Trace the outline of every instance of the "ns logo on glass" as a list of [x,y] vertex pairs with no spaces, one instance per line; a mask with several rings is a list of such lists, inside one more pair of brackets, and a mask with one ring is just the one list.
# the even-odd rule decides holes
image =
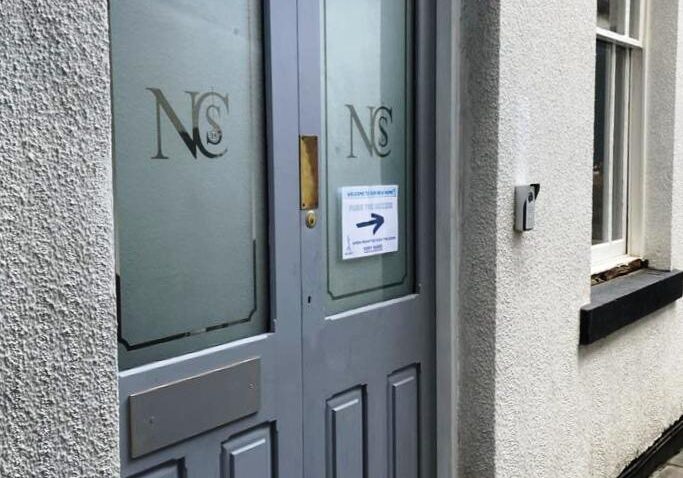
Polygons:
[[385,158],[391,154],[390,130],[390,126],[393,122],[393,108],[386,106],[367,106],[368,113],[367,118],[367,122],[364,123],[355,106],[347,103],[345,106],[348,111],[349,119],[349,152],[347,158],[357,158],[356,150],[354,147],[354,131],[358,134],[366,150],[370,157],[376,155],[381,158]]
[[[154,95],[156,119],[156,154],[150,159],[170,159],[164,152],[162,128],[162,111],[174,128],[194,159],[200,154],[207,158],[217,158],[226,154],[227,148],[224,130],[224,123],[229,113],[229,97],[212,91],[202,93],[195,91],[185,91],[189,98],[191,129],[187,128],[160,88],[145,88]],[[367,106],[368,122],[364,123],[355,106],[346,104],[349,121],[349,149],[348,158],[356,158],[354,139],[357,133],[370,156],[386,157],[391,154],[389,126],[393,121],[393,109],[386,106]]]
[[164,154],[162,128],[162,111],[177,132],[192,156],[197,160],[198,153],[207,158],[217,158],[223,156],[227,151],[227,142],[224,132],[225,122],[229,113],[229,99],[227,94],[223,95],[212,91],[202,93],[194,91],[185,91],[189,98],[189,112],[191,128],[187,128],[162,91],[158,88],[146,88],[154,95],[156,106],[156,154],[150,159],[170,159]]

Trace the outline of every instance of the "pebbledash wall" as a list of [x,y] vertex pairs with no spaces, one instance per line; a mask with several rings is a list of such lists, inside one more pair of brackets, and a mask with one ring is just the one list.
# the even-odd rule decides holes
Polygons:
[[[459,248],[453,256],[459,288],[453,292],[459,312],[453,327],[459,361],[453,369],[459,405],[453,477],[614,477],[683,413],[683,308],[677,303],[589,347],[579,347],[579,308],[589,301],[595,34],[595,0],[452,0],[461,6],[460,29],[452,34],[461,52],[452,69],[460,100],[459,151],[442,151],[439,160],[458,163],[458,196],[454,199]],[[112,215],[111,146],[107,1],[4,0],[0,9],[0,354],[0,477],[118,476],[118,434]],[[647,43],[649,76],[647,104],[646,255],[656,268],[683,267],[683,70],[683,37],[679,40],[683,12],[678,0],[651,0]],[[532,181],[542,183],[536,231],[522,235],[513,232],[513,185]]]
[[0,16],[0,477],[76,477],[119,476],[116,345],[112,225],[111,137],[107,0],[2,0]]
[[[590,301],[590,265],[596,0],[562,0],[496,1],[463,2],[462,143],[462,251],[461,255],[459,469],[463,477],[615,477],[683,413],[683,306],[680,301],[588,347],[579,346],[579,308]],[[645,255],[656,268],[683,268],[683,35],[683,9],[677,0],[651,0],[646,46],[648,57]],[[513,186],[540,181],[536,231],[521,235],[513,231]]]

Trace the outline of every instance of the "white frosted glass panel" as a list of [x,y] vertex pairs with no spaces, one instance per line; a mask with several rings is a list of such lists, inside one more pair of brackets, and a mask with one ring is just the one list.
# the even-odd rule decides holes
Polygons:
[[[326,235],[328,256],[328,314],[407,294],[413,292],[413,217],[412,90],[412,3],[393,0],[325,0],[324,5],[323,48],[324,118],[327,225]],[[343,261],[342,250],[349,245],[341,238],[341,192],[346,186],[398,186],[398,251]],[[370,236],[373,228],[368,227],[363,230]],[[368,211],[368,221],[374,219]]]
[[125,368],[259,333],[266,329],[267,309],[267,268],[263,59],[261,2],[249,0],[111,0],[111,16],[114,134],[115,205],[117,240],[117,273],[119,277],[119,334],[121,367]]

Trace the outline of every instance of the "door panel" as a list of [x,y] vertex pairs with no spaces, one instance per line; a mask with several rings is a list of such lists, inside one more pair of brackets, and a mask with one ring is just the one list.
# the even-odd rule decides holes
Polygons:
[[[323,143],[320,160],[322,201],[316,213],[319,219],[315,228],[306,227],[302,211],[304,422],[304,475],[308,478],[343,476],[373,478],[429,478],[435,475],[435,390],[434,225],[434,56],[433,43],[434,2],[367,0],[303,0],[299,2],[300,134],[319,135]],[[345,258],[349,238],[340,236],[345,224],[344,213],[353,209],[343,200],[350,188],[366,188],[368,197],[397,186],[398,249]],[[376,242],[388,220],[377,222],[377,215],[388,215],[392,205],[368,200],[356,210],[367,214],[367,220],[350,225],[362,230],[350,240]],[[329,428],[336,413],[345,418],[344,428]],[[373,125],[372,119],[378,109],[384,109]]]
[[358,388],[339,395],[329,400],[327,404],[326,428],[327,466],[327,476],[336,477],[360,477],[364,475],[366,452],[366,429],[364,392],[362,388]]
[[388,379],[389,386],[388,401],[387,407],[389,411],[389,476],[393,478],[407,478],[419,476],[419,386],[418,367],[412,366],[407,369],[393,374]]
[[272,460],[273,456],[272,439],[272,431],[270,426],[264,426],[232,439],[222,446],[222,478],[273,478]]
[[134,478],[180,478],[181,474],[180,475],[179,465],[175,463],[172,464],[164,465],[149,472],[143,473]]
[[[110,0],[111,17],[117,255],[119,286],[121,475],[127,477],[148,473],[195,478],[227,476],[302,476],[300,231],[298,225],[298,114],[296,1],[156,0]],[[141,431],[157,440],[138,449],[135,444]]]

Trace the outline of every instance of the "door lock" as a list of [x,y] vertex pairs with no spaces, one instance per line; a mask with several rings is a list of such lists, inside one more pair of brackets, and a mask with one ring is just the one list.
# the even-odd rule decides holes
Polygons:
[[314,228],[316,226],[317,222],[317,216],[316,211],[312,210],[310,210],[306,212],[305,219],[306,226],[310,229]]

